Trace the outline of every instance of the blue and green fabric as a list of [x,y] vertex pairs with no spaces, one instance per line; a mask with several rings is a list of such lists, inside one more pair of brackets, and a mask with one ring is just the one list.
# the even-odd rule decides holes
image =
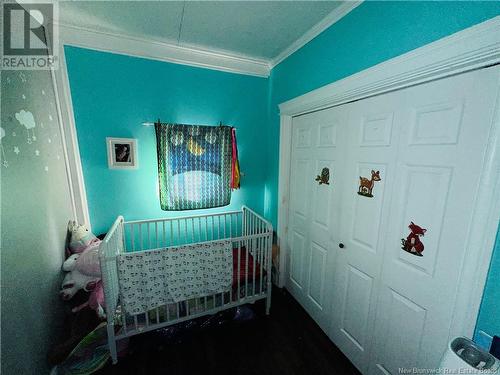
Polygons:
[[155,127],[157,140],[158,166],[160,198],[160,203],[162,210],[170,211],[175,210],[187,210],[217,207],[229,205],[231,196],[231,159],[232,155],[231,132],[231,126],[207,126],[157,123]]

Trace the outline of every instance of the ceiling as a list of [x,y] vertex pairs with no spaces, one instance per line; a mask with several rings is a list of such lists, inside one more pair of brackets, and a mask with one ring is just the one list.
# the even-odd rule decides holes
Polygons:
[[341,5],[342,1],[121,1],[60,1],[59,6],[59,14],[60,22],[67,25],[163,42],[179,46],[226,53],[270,61],[275,58],[297,40]]

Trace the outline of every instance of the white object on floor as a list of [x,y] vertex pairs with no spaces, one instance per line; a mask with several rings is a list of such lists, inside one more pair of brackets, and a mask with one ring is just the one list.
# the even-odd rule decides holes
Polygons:
[[471,340],[463,337],[459,337],[454,339],[449,343],[446,351],[443,356],[439,367],[442,369],[443,373],[455,374],[488,374],[492,375],[496,374],[500,374],[500,361],[477,345]]

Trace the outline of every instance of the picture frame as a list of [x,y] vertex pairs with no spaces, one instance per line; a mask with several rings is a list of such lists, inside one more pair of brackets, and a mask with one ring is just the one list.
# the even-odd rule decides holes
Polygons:
[[107,137],[106,140],[107,146],[108,168],[111,169],[138,169],[137,146],[137,140],[132,138],[121,138]]

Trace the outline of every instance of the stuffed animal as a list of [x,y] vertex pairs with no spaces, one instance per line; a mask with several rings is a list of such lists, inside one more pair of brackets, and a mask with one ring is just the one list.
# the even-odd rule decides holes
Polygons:
[[68,255],[81,253],[93,245],[97,245],[101,242],[96,236],[89,231],[87,227],[83,225],[79,225],[76,221],[69,221],[67,230],[68,244],[68,250],[70,253]]
[[72,309],[72,312],[75,313],[79,311],[88,306],[95,311],[100,319],[105,319],[106,315],[103,307],[104,305],[104,294],[102,281],[100,280],[93,284],[93,288],[90,293],[88,301]]
[[68,248],[71,252],[77,251],[69,256],[62,266],[63,271],[67,272],[62,284],[62,288],[60,292],[61,297],[66,301],[72,298],[78,290],[82,289],[90,293],[89,301],[73,309],[73,313],[87,306],[95,310],[99,317],[104,318],[104,294],[102,288],[99,258],[99,245],[101,241],[96,238],[85,226],[79,225],[75,222],[70,221],[68,224],[69,244]]

